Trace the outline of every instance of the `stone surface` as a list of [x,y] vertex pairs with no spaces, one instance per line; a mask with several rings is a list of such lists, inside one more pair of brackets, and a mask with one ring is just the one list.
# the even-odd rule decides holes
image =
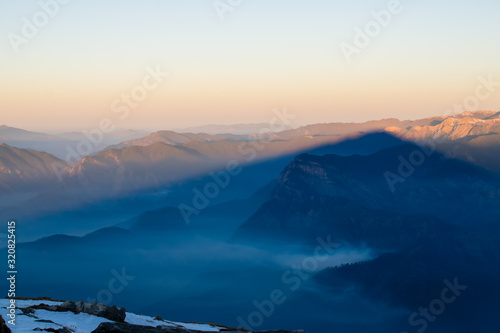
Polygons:
[[[153,327],[145,326],[134,325],[126,323],[111,323],[107,322],[105,323],[101,323],[97,329],[91,333],[201,333],[201,331],[194,330],[190,330],[182,327],[162,326]],[[238,329],[223,329],[219,332],[232,333],[252,333],[254,332]],[[281,330],[277,331],[260,331],[257,333],[306,333],[302,330],[296,331],[286,331]]]
[[97,303],[86,303],[81,301],[77,302],[67,301],[60,305],[48,305],[43,303],[38,305],[31,306],[22,310],[26,314],[30,312],[30,310],[35,310],[40,309],[50,311],[61,312],[65,312],[70,311],[76,314],[80,313],[84,313],[108,319],[112,321],[120,322],[124,322],[126,317],[126,310],[123,308],[119,308],[115,306],[110,307],[103,304]]
[[6,323],[3,318],[4,317],[0,316],[0,333],[11,333],[11,332],[10,328],[6,325]]
[[105,318],[113,321],[120,322],[124,322],[126,317],[126,312],[124,308],[119,308],[115,306],[107,306],[103,304],[97,303],[88,303],[80,301],[76,302],[68,301],[70,302],[64,302],[60,307],[65,308],[75,313],[85,313]]

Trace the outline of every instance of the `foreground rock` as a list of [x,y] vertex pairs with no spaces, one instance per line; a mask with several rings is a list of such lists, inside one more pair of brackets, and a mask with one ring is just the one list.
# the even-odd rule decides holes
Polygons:
[[[10,299],[0,299],[0,333],[19,332],[45,332],[68,333],[76,332],[81,333],[191,333],[214,332],[239,333],[253,333],[248,330],[232,328],[214,324],[188,323],[168,321],[161,318],[141,315],[128,312],[123,308],[96,303],[76,302],[55,300],[48,298],[31,299],[27,298],[16,298],[16,322],[14,326],[1,320],[8,318]],[[259,333],[294,333],[289,331],[263,331]],[[306,333],[303,331],[293,331],[297,333]]]
[[124,308],[119,308],[115,306],[110,307],[103,304],[95,303],[86,303],[81,301],[77,302],[67,301],[59,305],[48,305],[43,303],[25,308],[23,312],[28,312],[31,310],[40,309],[50,311],[61,312],[65,312],[70,311],[76,314],[83,313],[100,317],[105,318],[112,321],[119,322],[124,322],[126,317],[126,312]]
[[[111,323],[107,322],[105,323],[101,323],[97,329],[91,333],[201,333],[206,331],[201,331],[188,329],[183,327],[178,327],[164,326],[160,325],[156,327],[144,326],[136,325],[125,323]],[[222,329],[218,332],[233,333],[253,333],[245,330],[228,328],[226,329]],[[306,333],[303,331],[281,331],[259,331],[259,333]]]
[[110,307],[103,304],[95,303],[75,302],[66,302],[61,305],[62,308],[65,308],[75,313],[85,313],[101,317],[117,322],[124,322],[126,317],[126,312],[124,308],[119,308],[115,306]]
[[11,333],[11,332],[10,328],[7,325],[5,321],[1,316],[0,319],[0,332],[3,333]]

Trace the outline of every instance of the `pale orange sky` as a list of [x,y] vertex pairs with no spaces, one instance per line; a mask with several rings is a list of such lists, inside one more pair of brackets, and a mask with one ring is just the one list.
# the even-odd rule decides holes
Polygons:
[[[66,5],[16,53],[7,37],[0,41],[1,71],[0,124],[35,130],[80,130],[95,127],[102,118],[112,118],[118,127],[156,130],[200,125],[210,123],[225,124],[266,122],[273,117],[272,109],[285,107],[296,116],[296,124],[341,121],[360,121],[392,117],[412,119],[441,114],[475,93],[479,84],[478,77],[492,76],[500,82],[498,63],[500,48],[496,42],[500,24],[495,15],[500,7],[499,2],[484,0],[481,6],[444,1],[438,4],[404,1],[404,10],[391,21],[350,64],[346,61],[339,46],[342,42],[352,42],[356,29],[373,20],[369,13],[387,8],[387,1],[358,1],[355,6],[341,1],[273,1],[255,0],[233,9],[224,21],[220,20],[210,1],[164,2],[109,1],[104,4],[91,0],[84,3],[73,2]],[[111,110],[114,101],[142,83],[149,67],[159,66],[171,75],[146,95],[124,120]],[[40,8],[36,0],[20,4],[0,0],[5,11],[0,12],[0,32],[5,36],[22,33],[23,17],[32,17]],[[497,110],[500,100],[500,87],[487,98],[481,100],[478,109]]]

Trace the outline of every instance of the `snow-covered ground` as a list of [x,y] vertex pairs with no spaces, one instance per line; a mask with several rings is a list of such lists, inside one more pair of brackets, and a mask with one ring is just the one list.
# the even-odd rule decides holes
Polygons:
[[162,325],[167,326],[180,326],[188,329],[209,332],[219,332],[222,327],[215,327],[210,325],[204,324],[199,324],[185,323],[165,321],[156,320],[151,317],[129,313],[127,312],[126,318],[126,322],[132,324],[146,326],[152,326],[154,327]]
[[[110,320],[100,317],[83,313],[76,314],[72,312],[58,312],[43,310],[34,310],[34,314],[26,315],[18,308],[23,308],[44,303],[48,305],[59,305],[63,303],[61,302],[34,300],[16,300],[16,317],[15,326],[7,324],[10,329],[15,333],[35,332],[35,328],[46,329],[58,329],[65,327],[76,333],[89,333],[96,329],[101,322],[111,322]],[[160,325],[171,326],[179,326],[194,330],[209,332],[218,332],[222,328],[204,324],[200,324],[184,323],[156,320],[148,316],[139,315],[127,312],[125,321],[130,324],[155,327]],[[6,323],[11,319],[6,315],[10,312],[7,308],[11,301],[7,299],[0,299],[0,314]]]

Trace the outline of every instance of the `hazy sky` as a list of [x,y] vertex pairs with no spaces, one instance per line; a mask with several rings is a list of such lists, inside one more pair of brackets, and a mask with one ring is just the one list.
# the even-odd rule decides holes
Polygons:
[[[152,129],[162,129],[216,123],[221,124],[267,122],[273,117],[272,109],[285,107],[296,116],[296,124],[339,121],[359,121],[391,117],[410,119],[443,114],[456,103],[462,104],[467,97],[475,94],[479,76],[500,80],[500,46],[498,42],[500,2],[496,0],[457,1],[401,0],[400,13],[393,14],[388,25],[373,33],[368,46],[360,49],[349,64],[340,48],[342,42],[355,46],[356,27],[374,26],[371,11],[387,10],[389,1],[369,0],[242,0],[223,0],[219,2],[237,4],[221,18],[212,0],[73,0],[54,9],[52,17],[42,13],[41,3],[53,4],[55,0],[29,1],[0,0],[0,63],[1,69],[0,124],[31,129],[57,129],[78,130],[95,128],[101,119],[110,118],[118,127]],[[171,74],[159,84],[147,79],[150,88],[145,99],[137,103],[126,116],[120,98],[134,89],[139,95],[148,67],[158,67]],[[499,110],[500,86],[490,97],[481,99],[477,108]],[[37,33],[24,26],[33,23],[40,25]]]

